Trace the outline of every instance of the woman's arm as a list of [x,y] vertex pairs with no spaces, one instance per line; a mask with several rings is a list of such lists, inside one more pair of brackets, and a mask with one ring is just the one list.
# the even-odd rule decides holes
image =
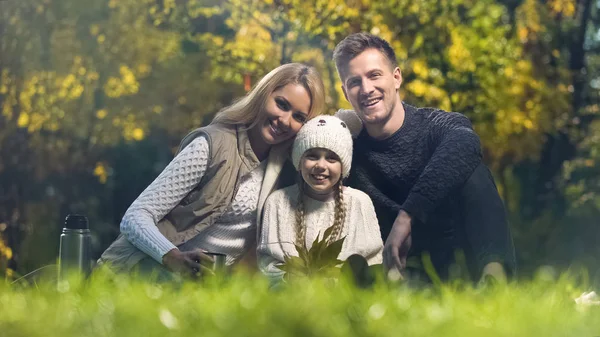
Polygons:
[[177,248],[158,230],[157,223],[187,195],[191,190],[195,188],[204,175],[209,159],[209,146],[205,137],[201,136],[194,140],[179,153],[167,166],[161,173],[138,197],[127,210],[120,224],[120,229],[124,236],[135,246],[158,262],[163,264],[163,256],[170,251]]

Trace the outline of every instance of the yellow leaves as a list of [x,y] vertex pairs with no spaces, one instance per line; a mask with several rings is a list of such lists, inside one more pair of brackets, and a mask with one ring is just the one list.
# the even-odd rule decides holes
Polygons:
[[556,49],[555,48],[552,52],[552,54],[555,58],[559,58],[560,56],[560,51]]
[[465,45],[464,37],[460,35],[457,31],[451,31],[451,37],[452,43],[448,49],[448,55],[449,61],[456,70],[463,72],[471,72],[475,71],[476,66],[470,52]]
[[97,41],[99,44],[103,44],[104,43],[106,39],[105,35],[101,34],[97,37]]
[[407,84],[406,85],[406,89],[410,91],[415,95],[420,97],[424,96],[427,91],[428,85],[424,82],[420,80],[414,80]]
[[542,22],[542,17],[541,13],[543,13],[544,9],[540,3],[536,0],[527,0],[516,10],[517,20],[517,31],[520,42],[525,43],[531,40],[537,40],[538,36],[546,30],[545,26]]
[[412,69],[416,76],[420,77],[421,78],[427,78],[429,73],[427,64],[425,60],[421,59],[417,59],[413,61],[412,62]]
[[514,75],[514,71],[512,67],[508,66],[509,67],[504,68],[504,75],[509,78],[512,78]]
[[451,105],[450,102],[450,97],[446,91],[434,85],[425,82],[419,79],[416,79],[405,85],[405,88],[413,94],[418,97],[423,97],[426,101],[431,102],[435,102],[435,105],[445,110],[449,110]]
[[124,96],[133,95],[137,93],[139,89],[139,83],[135,75],[131,69],[127,65],[122,65],[119,69],[120,77],[115,77],[113,76],[109,77],[105,85],[104,86],[104,90],[107,96],[114,98]]
[[104,119],[107,115],[107,111],[105,109],[101,109],[96,111],[96,117],[99,119]]
[[133,73],[127,66],[124,65],[120,67],[119,72],[121,74],[122,78],[124,84],[128,85],[132,85],[137,84],[137,81],[134,74]]
[[95,167],[93,172],[94,176],[98,177],[99,182],[103,184],[107,183],[108,175],[108,171],[107,166],[106,164],[102,162],[98,162]]
[[8,260],[12,259],[13,254],[12,253],[12,249],[10,247],[6,247],[4,250],[3,254],[6,258]]
[[97,24],[92,24],[89,29],[91,35],[95,36],[99,34],[100,28]]
[[136,68],[136,70],[139,76],[144,77],[148,75],[151,72],[152,68],[147,64],[139,64]]
[[4,241],[0,236],[0,259],[5,258],[3,259],[8,260],[12,259],[13,255],[12,249],[9,247],[5,245]]
[[90,81],[94,81],[99,79],[99,75],[98,73],[94,71],[89,71],[87,75],[87,79]]
[[136,126],[132,123],[125,123],[123,131],[123,135],[126,140],[131,140],[140,141],[144,139],[145,137],[145,131],[141,128],[137,126]]
[[132,132],[132,138],[137,141],[144,139],[145,135],[144,130],[143,130],[140,128],[134,128]]
[[573,0],[551,0],[547,2],[552,13],[556,14],[560,14],[566,17],[571,17],[575,14],[576,8],[576,2]]
[[26,127],[29,125],[30,117],[29,119],[29,114],[25,113],[21,113],[18,118],[17,123],[18,127],[22,127],[20,128]]

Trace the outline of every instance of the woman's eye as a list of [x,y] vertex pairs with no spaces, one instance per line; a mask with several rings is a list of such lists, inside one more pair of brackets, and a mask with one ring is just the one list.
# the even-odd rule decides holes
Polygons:
[[285,111],[289,111],[290,109],[290,107],[287,101],[280,99],[276,99],[276,103],[279,108]]
[[337,158],[327,158],[327,161],[330,163],[334,163],[338,162]]
[[313,155],[309,155],[311,154],[305,156],[305,158],[309,160],[317,160],[317,156]]
[[307,118],[304,114],[300,113],[295,113],[293,116],[295,120],[296,120],[301,123],[305,123],[307,120]]

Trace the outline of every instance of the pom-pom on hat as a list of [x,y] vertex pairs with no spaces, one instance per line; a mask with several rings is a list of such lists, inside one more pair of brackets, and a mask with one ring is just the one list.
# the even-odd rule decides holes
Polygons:
[[363,128],[363,123],[362,121],[355,111],[351,110],[344,109],[340,109],[333,115],[339,118],[346,123],[348,127],[353,138],[357,138]]
[[345,179],[349,175],[351,166],[353,146],[353,140],[349,128],[345,122],[336,117],[327,115],[321,115],[315,117],[309,121],[301,128],[296,137],[293,145],[292,154],[292,160],[296,169],[299,170],[300,161],[304,153],[308,150],[314,148],[325,148],[335,153],[340,159],[342,166],[342,175]]

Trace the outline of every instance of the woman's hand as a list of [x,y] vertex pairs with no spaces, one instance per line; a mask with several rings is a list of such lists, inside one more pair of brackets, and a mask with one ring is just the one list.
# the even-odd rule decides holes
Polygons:
[[163,256],[163,260],[162,262],[165,267],[172,272],[181,274],[181,275],[193,278],[197,278],[207,273],[211,274],[213,273],[212,268],[214,261],[212,257],[204,253],[202,250],[198,249],[191,251],[187,251],[183,252],[176,248],[171,250]]

